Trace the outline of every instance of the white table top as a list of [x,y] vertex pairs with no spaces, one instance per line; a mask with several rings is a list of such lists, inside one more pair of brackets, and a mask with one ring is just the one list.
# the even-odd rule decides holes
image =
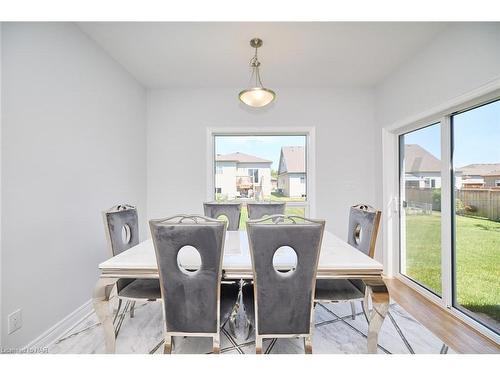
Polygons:
[[[325,231],[323,239],[318,268],[317,277],[322,278],[371,277],[380,277],[382,273],[382,264],[359,251],[331,233]],[[101,277],[123,277],[128,276],[158,278],[158,270],[154,248],[151,238],[133,247],[128,250],[101,263],[99,267],[102,273]],[[252,268],[246,231],[226,231],[223,265],[224,278],[252,278]],[[275,264],[279,267],[288,268],[292,262],[288,256],[279,255]],[[186,257],[180,259],[182,266],[188,269],[194,260]]]

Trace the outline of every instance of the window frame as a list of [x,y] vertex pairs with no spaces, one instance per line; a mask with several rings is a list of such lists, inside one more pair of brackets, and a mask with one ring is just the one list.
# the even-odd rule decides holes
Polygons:
[[[404,167],[403,165],[404,145],[403,140],[405,135],[415,131],[421,130],[429,127],[438,125],[440,128],[442,137],[442,125],[440,121],[434,121],[420,127],[397,134],[398,142],[398,199],[400,202],[398,216],[398,231],[399,235],[398,242],[398,263],[397,267],[399,276],[419,287],[435,299],[440,300],[443,298],[444,289],[442,264],[441,265],[441,295],[427,286],[406,274],[401,271],[405,266],[406,260],[401,255],[403,251],[406,253],[406,249],[404,248],[403,239],[405,236],[405,230],[402,229],[402,225],[403,203],[401,199],[405,190],[403,182],[406,183],[403,174]],[[441,264],[443,261],[443,247],[441,243]],[[443,193],[441,189],[441,203],[443,200]],[[431,180],[428,177],[425,182],[427,188],[427,182]],[[441,174],[441,181],[443,181]],[[442,225],[442,219],[441,221],[441,227]],[[441,233],[442,238],[443,233]]]
[[305,216],[311,217],[315,217],[316,213],[316,188],[315,184],[316,178],[315,157],[316,153],[315,144],[315,126],[305,127],[282,126],[278,127],[207,127],[207,166],[206,197],[207,201],[213,201],[215,197],[215,136],[283,136],[306,136],[306,188],[307,195],[305,201],[292,201],[286,202],[287,207],[304,207],[305,211]]
[[[453,191],[452,187],[454,182],[452,156],[452,135],[451,116],[458,113],[492,102],[500,98],[500,78],[467,93],[424,112],[389,125],[382,128],[383,207],[388,211],[383,217],[384,272],[389,277],[395,277],[479,332],[500,344],[500,336],[492,330],[453,305],[454,268],[454,232]],[[442,294],[441,298],[401,273],[400,262],[400,216],[401,212],[399,166],[400,155],[399,136],[441,121],[441,159],[442,163],[441,178],[441,260]]]
[[[257,168],[248,168],[248,175],[253,178],[253,182],[258,184],[259,182],[259,169]],[[251,173],[250,175],[250,171],[252,171]],[[257,176],[257,178],[254,177]]]
[[[453,309],[455,309],[468,317],[468,318],[485,327],[500,337],[500,331],[496,331],[492,328],[489,328],[474,316],[473,311],[470,311],[466,308],[460,305],[457,298],[456,269],[456,207],[454,203],[456,198],[455,191],[453,188],[451,192],[452,212],[452,218],[451,222],[452,226],[452,232],[451,247],[452,245],[451,268],[452,287],[451,296],[451,304]],[[454,144],[454,128],[453,117],[462,113],[466,112],[500,101],[500,94],[498,96],[461,110],[457,110],[449,115],[450,135],[451,148]],[[454,170],[453,167],[451,171],[452,175],[452,186],[455,186],[455,177]]]

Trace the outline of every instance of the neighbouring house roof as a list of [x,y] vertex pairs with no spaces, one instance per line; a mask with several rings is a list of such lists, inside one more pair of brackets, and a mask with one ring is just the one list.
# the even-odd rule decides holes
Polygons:
[[482,176],[489,175],[495,172],[500,174],[500,163],[486,163],[482,164],[470,164],[457,169],[462,172],[464,176],[472,176],[470,175],[478,176]]
[[428,151],[419,145],[415,144],[407,144],[404,151],[405,165],[405,173],[428,172],[441,172],[441,165],[440,160],[433,155]]
[[500,176],[500,170],[494,170],[494,171],[487,173],[481,176],[486,177],[496,177]]
[[234,152],[236,153],[224,154],[225,155],[217,154],[216,157],[216,161],[232,161],[240,163],[272,163],[272,161],[255,156],[239,152]]
[[281,148],[280,160],[279,165],[279,174],[288,173],[305,173],[305,148],[302,146],[286,146]]

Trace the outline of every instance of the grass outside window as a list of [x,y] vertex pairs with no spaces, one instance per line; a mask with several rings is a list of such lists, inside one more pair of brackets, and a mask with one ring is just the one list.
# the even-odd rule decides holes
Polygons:
[[[478,218],[462,216],[456,216],[456,292],[458,304],[488,321],[488,324],[500,327],[500,222]],[[406,215],[407,236],[406,241],[406,275],[424,284],[431,289],[439,293],[441,292],[441,279],[440,260],[441,256],[440,227],[441,214],[434,211],[432,215]]]

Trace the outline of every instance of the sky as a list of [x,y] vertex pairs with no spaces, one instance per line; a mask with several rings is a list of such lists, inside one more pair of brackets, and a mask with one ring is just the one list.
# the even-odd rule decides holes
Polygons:
[[[500,100],[459,114],[452,117],[453,122],[454,144],[454,167],[459,168],[469,164],[478,163],[500,163]],[[435,124],[404,135],[405,144],[418,144],[438,158],[440,160],[440,124]]]
[[227,154],[236,152],[240,152],[256,156],[273,161],[271,168],[275,170],[278,170],[281,147],[286,146],[305,146],[306,136],[216,136],[215,143],[215,154]]

